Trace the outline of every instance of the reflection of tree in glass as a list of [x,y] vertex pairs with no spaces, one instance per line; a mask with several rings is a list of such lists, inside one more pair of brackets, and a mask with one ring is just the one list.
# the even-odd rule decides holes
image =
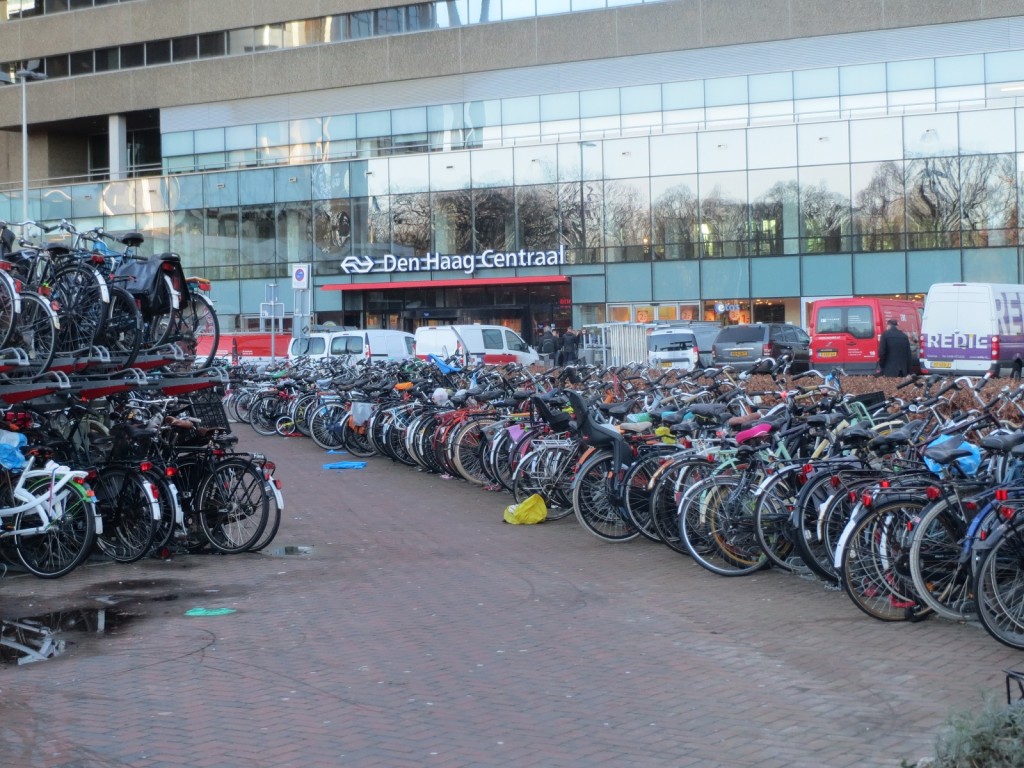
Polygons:
[[501,252],[515,249],[516,242],[515,233],[515,204],[512,187],[506,188],[488,188],[475,190],[474,195],[475,211],[474,222],[475,252],[479,253],[486,249],[491,249]]
[[886,162],[878,165],[867,186],[858,192],[854,204],[854,231],[860,237],[855,247],[864,251],[900,250],[904,248],[905,216],[905,199],[903,175],[900,166],[894,162]]
[[624,246],[639,245],[650,240],[651,233],[650,224],[650,203],[648,194],[633,182],[623,181],[621,182],[607,182],[605,190],[605,242],[607,246]]
[[849,232],[851,216],[850,202],[847,196],[828,188],[825,184],[819,185],[801,185],[801,218],[805,240],[803,246],[804,251],[813,253],[818,252],[833,253],[845,250],[842,237]]
[[417,194],[397,195],[392,198],[391,208],[394,254],[401,256],[418,256],[431,251],[431,233],[429,196],[426,192]]

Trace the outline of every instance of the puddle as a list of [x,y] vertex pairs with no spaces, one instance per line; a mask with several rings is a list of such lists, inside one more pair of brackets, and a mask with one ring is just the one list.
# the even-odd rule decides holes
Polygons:
[[312,555],[315,547],[307,545],[287,545],[270,550],[270,554],[274,556]]
[[82,609],[56,612],[13,620],[0,620],[0,665],[22,665],[51,659],[67,653],[76,645],[76,641],[103,636],[127,624],[137,617],[131,613],[109,609]]

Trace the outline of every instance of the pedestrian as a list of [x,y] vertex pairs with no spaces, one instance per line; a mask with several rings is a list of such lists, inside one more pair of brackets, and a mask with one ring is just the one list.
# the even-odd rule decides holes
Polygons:
[[563,364],[567,365],[574,364],[577,360],[577,345],[578,339],[572,327],[568,327],[562,338],[562,342]]
[[555,338],[555,344],[554,363],[555,367],[561,367],[563,364],[564,355],[563,342],[564,341],[561,335],[557,329],[552,331]]
[[897,320],[890,318],[886,332],[881,335],[878,348],[879,352],[879,360],[878,375],[890,377],[901,377],[908,374],[911,361],[911,348],[909,339],[905,333],[899,329]]
[[555,351],[555,338],[552,332],[552,327],[547,325],[541,338],[539,349],[543,361],[546,367],[550,367]]

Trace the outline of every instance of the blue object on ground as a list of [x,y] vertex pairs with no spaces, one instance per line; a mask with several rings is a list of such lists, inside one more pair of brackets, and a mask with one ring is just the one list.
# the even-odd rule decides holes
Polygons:
[[367,462],[350,461],[342,461],[340,462],[330,463],[322,465],[324,469],[353,469],[351,468],[359,469],[364,468],[367,464]]
[[329,454],[348,454],[348,452],[344,450],[341,450],[331,449],[326,452]]

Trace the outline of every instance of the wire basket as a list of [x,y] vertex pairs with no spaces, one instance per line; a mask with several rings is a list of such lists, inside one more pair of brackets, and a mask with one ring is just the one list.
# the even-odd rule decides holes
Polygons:
[[225,432],[231,432],[230,424],[221,397],[216,391],[208,390],[192,394],[186,400],[190,414],[201,421],[201,426],[208,429],[213,429]]

